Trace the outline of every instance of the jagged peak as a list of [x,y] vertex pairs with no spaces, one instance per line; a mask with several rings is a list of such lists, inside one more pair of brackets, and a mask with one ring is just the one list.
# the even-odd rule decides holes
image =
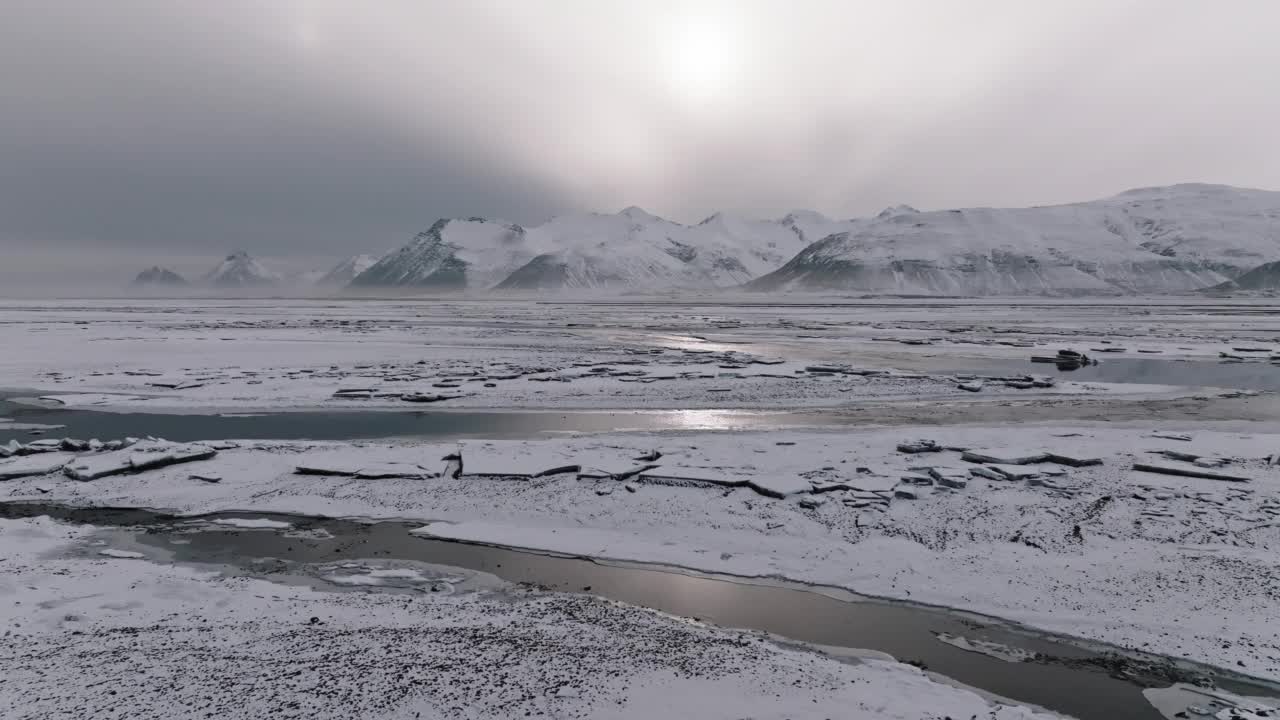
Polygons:
[[887,207],[877,214],[877,218],[882,219],[886,219],[897,216],[909,214],[919,214],[919,210],[907,204],[898,204]]
[[820,212],[812,210],[798,209],[793,209],[778,221],[783,224],[792,225],[801,222],[824,223],[830,222],[830,219]]

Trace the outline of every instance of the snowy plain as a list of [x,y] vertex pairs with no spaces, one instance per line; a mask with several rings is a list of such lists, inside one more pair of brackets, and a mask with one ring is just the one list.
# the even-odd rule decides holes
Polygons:
[[[55,397],[66,407],[157,413],[154,435],[164,436],[164,413],[243,413],[328,410],[680,410],[692,419],[665,431],[533,437],[518,441],[412,438],[342,442],[235,440],[206,460],[79,481],[56,470],[0,483],[2,501],[161,508],[186,513],[247,510],[422,521],[422,535],[584,556],[659,563],[730,575],[774,577],[978,612],[1069,635],[1203,662],[1280,681],[1280,574],[1280,419],[1275,392],[1234,389],[1209,371],[1224,361],[1280,376],[1280,312],[1263,300],[1150,299],[1117,301],[896,301],[794,296],[772,301],[694,296],[676,299],[563,299],[6,301],[0,305],[0,347],[0,383],[14,394]],[[1204,384],[1172,385],[1136,376],[1123,382],[1076,381],[1028,359],[1071,348],[1101,359],[1142,357],[1206,368]],[[715,410],[817,410],[854,419],[843,426],[717,431]],[[653,678],[606,688],[571,714],[605,718],[624,689],[631,707],[659,713],[680,671],[656,668]],[[265,601],[244,588],[222,588],[247,615],[284,612],[296,601],[341,606],[344,618],[401,601],[345,594],[301,601],[274,587]],[[1082,467],[1047,461],[1026,465],[1028,480],[995,479],[956,447],[1014,456],[1049,451],[1103,462]],[[165,585],[186,571],[98,555],[57,576],[59,591],[71,597],[95,583],[91,563],[122,565]],[[1195,455],[1246,483],[1134,471],[1134,462],[1173,462],[1161,451]],[[842,697],[780,694],[776,717],[815,716]],[[927,717],[932,708],[894,705],[892,689],[867,717]],[[950,449],[916,455],[898,451],[899,443],[929,438]],[[35,563],[5,589],[19,593],[42,572]],[[1025,375],[1055,380],[1050,387],[1015,387],[1006,381]],[[32,530],[32,521],[13,522],[5,547]],[[76,534],[81,530],[35,522],[39,532]],[[755,714],[761,691],[735,695]],[[753,675],[733,675],[734,687],[754,688]],[[303,465],[351,474],[297,474]],[[0,463],[46,463],[38,453]],[[462,456],[459,478],[445,456]],[[245,581],[183,579],[224,586]],[[961,389],[977,375],[979,392]]]
[[1053,717],[1018,707],[993,704],[974,693],[933,680],[914,667],[874,658],[841,661],[819,653],[777,645],[760,635],[723,630],[590,597],[518,589],[409,597],[396,594],[323,592],[251,579],[223,577],[215,570],[152,564],[124,552],[96,551],[95,528],[37,519],[0,521],[0,540],[5,550],[0,566],[0,622],[5,629],[0,655],[0,697],[6,717],[183,718],[438,718],[605,717],[625,720],[657,717],[764,718],[828,715],[865,719],[940,717],[945,714],[1011,720]]

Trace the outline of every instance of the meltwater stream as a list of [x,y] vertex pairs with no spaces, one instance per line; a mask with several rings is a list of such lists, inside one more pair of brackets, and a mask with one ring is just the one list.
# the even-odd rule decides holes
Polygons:
[[[786,639],[814,644],[882,651],[976,688],[1087,720],[1162,718],[1144,698],[1141,689],[1213,677],[1219,687],[1243,695],[1280,697],[1280,690],[1194,664],[1070,641],[971,614],[863,597],[848,592],[789,583],[705,575],[662,566],[615,563],[415,537],[408,533],[421,523],[355,521],[272,514],[225,513],[195,517],[178,517],[137,509],[72,508],[58,505],[0,503],[0,517],[50,516],[67,521],[112,527],[105,537],[113,548],[142,552],[152,561],[217,565],[225,572],[283,582],[307,581],[324,589],[319,566],[352,561],[412,561],[484,572],[514,583],[528,583],[554,591],[587,593],[728,627],[761,630]],[[940,634],[994,645],[1025,661],[1013,661],[970,651],[940,641]],[[278,529],[244,530],[213,524],[214,519],[271,520]],[[332,584],[325,589],[350,591]]]
[[475,411],[327,410],[230,414],[123,413],[45,406],[9,400],[0,395],[0,416],[13,422],[0,424],[0,444],[15,439],[25,443],[39,436],[111,439],[154,435],[180,442],[228,438],[270,440],[354,440],[402,437],[433,438],[527,438],[556,433],[680,430],[741,430],[832,425],[842,421],[837,415],[825,412],[724,410],[582,411]]

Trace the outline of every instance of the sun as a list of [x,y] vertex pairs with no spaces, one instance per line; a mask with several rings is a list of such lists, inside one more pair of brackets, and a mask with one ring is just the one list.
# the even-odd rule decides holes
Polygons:
[[668,73],[673,90],[687,100],[704,101],[723,99],[733,94],[740,82],[741,44],[732,23],[725,18],[712,15],[700,15],[683,18],[674,25],[669,42],[668,55]]

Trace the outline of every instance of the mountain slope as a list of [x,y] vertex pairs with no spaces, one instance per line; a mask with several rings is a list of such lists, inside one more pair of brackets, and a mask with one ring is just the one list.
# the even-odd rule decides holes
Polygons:
[[1234,279],[1208,289],[1212,291],[1245,291],[1280,290],[1280,261],[1275,261],[1258,266]]
[[906,207],[891,208],[870,219],[851,221],[848,229],[815,242],[777,270],[747,284],[751,290],[803,289],[922,294],[975,295],[1056,293],[1182,292],[1219,284],[1280,253],[1280,193],[1209,185],[1179,185],[1129,191],[1108,199],[1077,204],[1016,209],[979,208],[923,212]]
[[[352,281],[355,287],[410,287],[444,289],[486,289],[533,290],[581,288],[646,289],[733,287],[775,268],[806,245],[804,234],[783,222],[742,220],[718,214],[692,227],[659,218],[634,207],[616,214],[588,214],[561,216],[531,228],[478,219],[440,221],[398,251],[387,256]],[[831,223],[817,215],[800,221],[808,230]]]
[[353,256],[344,260],[314,280],[314,284],[325,286],[338,287],[345,286],[352,282],[355,278],[377,263],[377,258],[370,255],[361,254]]
[[244,251],[236,251],[228,256],[203,278],[206,283],[219,288],[239,288],[260,287],[273,285],[281,281],[282,276],[268,269]]
[[131,284],[136,287],[184,287],[189,284],[182,276],[171,270],[157,266],[153,266],[140,272],[134,279]]
[[477,218],[464,220],[441,219],[402,248],[382,258],[352,280],[352,287],[405,287],[444,290],[493,287],[513,271],[539,254],[526,237],[526,230],[516,225]]

